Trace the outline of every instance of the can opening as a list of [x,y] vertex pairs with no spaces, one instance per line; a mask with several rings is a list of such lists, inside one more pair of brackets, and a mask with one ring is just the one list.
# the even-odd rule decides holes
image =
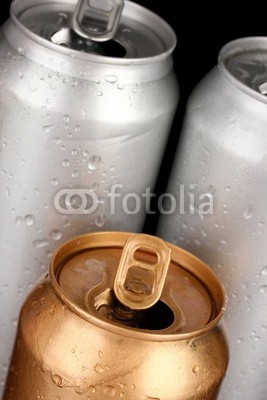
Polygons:
[[73,30],[67,28],[63,28],[58,30],[51,34],[50,39],[53,43],[68,48],[92,54],[96,54],[110,57],[121,58],[125,57],[126,53],[126,48],[118,42],[114,40],[110,40],[106,42],[94,42],[88,39],[83,38],[76,34]]
[[169,328],[174,323],[175,317],[174,313],[167,304],[160,300],[151,308],[144,310],[133,310],[120,303],[116,297],[113,290],[108,289],[95,299],[95,308],[98,313],[108,321],[117,323],[119,324],[137,329],[154,331],[155,330],[161,330]]
[[221,51],[219,58],[219,63],[223,71],[228,75],[225,75],[241,89],[256,98],[265,102],[265,98],[267,95],[267,43],[266,38],[256,37],[249,38],[245,38],[236,40],[227,44]]
[[41,1],[31,0],[25,1],[13,0],[11,10],[11,16],[17,27],[32,39],[44,45],[43,38],[47,41],[46,46],[56,49],[55,44],[63,47],[60,52],[65,53],[64,47],[91,55],[105,57],[107,62],[112,59],[123,59],[122,63],[128,65],[133,58],[141,64],[148,62],[156,62],[160,59],[166,59],[172,52],[176,44],[176,36],[168,24],[152,12],[130,1],[125,1],[125,5],[119,22],[116,26],[116,34],[106,37],[106,41],[101,39],[106,35],[100,32],[109,30],[115,7],[110,11],[110,4],[119,4],[122,0],[92,0],[84,1],[84,11],[78,20],[81,27],[81,33],[73,26],[74,13],[77,5],[77,0],[46,0],[45,4]]
[[[132,335],[143,337],[143,333],[156,335],[161,340],[170,338],[174,335],[181,337],[194,337],[209,331],[222,317],[225,307],[225,293],[217,278],[208,267],[199,260],[180,249],[157,238],[118,232],[110,233],[103,233],[84,235],[65,244],[57,253],[52,261],[50,274],[53,287],[57,294],[70,309],[87,321],[105,328],[113,332],[119,331],[128,335],[130,329]],[[154,277],[152,292],[146,290],[152,281],[151,271]]]

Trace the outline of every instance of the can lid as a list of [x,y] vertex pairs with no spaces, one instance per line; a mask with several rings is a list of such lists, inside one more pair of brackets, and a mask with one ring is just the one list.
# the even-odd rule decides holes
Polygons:
[[[112,3],[114,14],[107,16],[108,12],[98,12],[98,19],[97,24],[99,29],[99,21],[102,17],[102,25],[99,34],[92,35],[94,29],[91,25],[94,18],[96,0],[87,0],[86,9],[77,7],[77,0],[49,0],[36,2],[36,0],[14,0],[11,9],[13,17],[25,28],[39,38],[45,39],[52,44],[66,47],[77,51],[111,57],[116,57],[128,59],[141,59],[168,55],[174,50],[176,43],[176,35],[170,26],[162,19],[154,13],[131,1],[125,1],[122,12],[122,0],[104,0],[108,3]],[[86,12],[90,10],[89,17],[84,19],[89,24],[84,23],[81,29],[81,13]],[[101,29],[105,36],[101,38]],[[80,0],[80,4],[86,2]],[[93,40],[88,39],[90,35]],[[105,41],[107,38],[112,40]]]
[[55,255],[51,265],[50,275],[53,287],[57,294],[71,310],[87,321],[101,326],[105,329],[131,335],[140,335],[144,340],[152,335],[159,340],[171,340],[178,335],[179,339],[195,337],[208,331],[218,323],[225,309],[225,292],[218,279],[212,271],[202,262],[188,253],[159,239],[146,235],[135,235],[127,233],[96,233],[79,237],[63,245]]
[[267,90],[267,39],[262,37],[252,37],[250,38],[242,38],[233,41],[224,46],[219,55],[219,62],[220,66],[231,80],[233,82],[249,94],[258,99],[266,102]]

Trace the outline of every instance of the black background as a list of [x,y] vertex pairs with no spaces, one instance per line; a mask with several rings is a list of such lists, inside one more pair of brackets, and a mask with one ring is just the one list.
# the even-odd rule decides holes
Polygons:
[[[179,82],[181,92],[180,103],[167,149],[156,189],[157,193],[162,193],[166,188],[167,180],[177,145],[183,117],[188,97],[192,90],[205,74],[216,64],[218,54],[222,46],[233,39],[246,36],[265,36],[267,32],[267,17],[266,6],[256,2],[249,2],[247,7],[244,3],[233,2],[229,4],[215,1],[212,6],[202,2],[181,2],[173,0],[158,1],[152,0],[134,0],[138,3],[150,9],[160,15],[174,28],[178,39],[177,48],[174,55],[175,63],[175,68]],[[0,11],[0,22],[2,23],[9,15],[10,0],[1,0]],[[156,217],[150,217],[146,223],[145,232],[154,233],[157,221]]]

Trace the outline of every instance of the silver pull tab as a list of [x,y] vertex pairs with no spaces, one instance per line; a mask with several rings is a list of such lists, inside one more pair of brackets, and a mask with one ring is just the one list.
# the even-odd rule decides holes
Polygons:
[[124,5],[124,0],[79,0],[78,4],[73,15],[72,28],[78,35],[91,40],[101,42],[110,40],[116,35]]

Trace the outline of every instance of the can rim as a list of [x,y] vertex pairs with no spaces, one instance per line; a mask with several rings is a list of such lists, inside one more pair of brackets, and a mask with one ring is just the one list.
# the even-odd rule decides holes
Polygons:
[[218,60],[218,64],[220,69],[228,80],[236,87],[243,92],[253,98],[267,105],[267,98],[263,95],[239,80],[227,69],[226,64],[226,60],[232,56],[236,55],[245,51],[252,51],[263,49],[267,51],[267,38],[262,36],[256,36],[250,37],[240,38],[232,41],[223,46],[219,53]]
[[168,31],[168,38],[165,38],[169,44],[166,46],[166,50],[159,54],[158,55],[138,58],[120,58],[103,56],[94,54],[86,53],[73,49],[69,49],[51,42],[43,38],[31,31],[22,24],[19,19],[15,9],[19,2],[21,5],[21,0],[13,0],[11,4],[10,11],[11,19],[15,25],[25,36],[41,45],[71,58],[75,55],[74,59],[80,59],[92,62],[104,64],[109,64],[121,66],[125,66],[129,65],[134,66],[156,63],[164,60],[170,56],[176,48],[177,42],[177,37],[172,27],[165,20],[155,13],[148,9],[134,2],[127,0],[125,2],[130,9],[139,9],[142,13],[150,16],[154,20],[154,24],[156,27],[160,23],[163,28],[162,30],[166,37]]
[[216,275],[206,264],[196,257],[184,250],[172,244],[167,243],[172,252],[171,262],[184,268],[195,275],[208,289],[217,307],[217,315],[204,327],[196,331],[181,334],[177,333],[164,334],[162,333],[153,333],[142,330],[133,330],[124,326],[114,325],[87,312],[75,304],[69,299],[60,286],[57,280],[57,274],[61,268],[63,263],[73,255],[84,250],[89,249],[88,244],[89,240],[93,248],[103,248],[110,247],[123,248],[127,240],[134,235],[133,233],[113,232],[100,232],[96,233],[91,233],[76,237],[61,245],[53,257],[50,266],[50,274],[51,284],[56,294],[65,305],[74,313],[86,321],[98,327],[117,334],[146,341],[166,342],[188,340],[201,336],[211,331],[219,322],[223,316],[226,308],[226,291]]

